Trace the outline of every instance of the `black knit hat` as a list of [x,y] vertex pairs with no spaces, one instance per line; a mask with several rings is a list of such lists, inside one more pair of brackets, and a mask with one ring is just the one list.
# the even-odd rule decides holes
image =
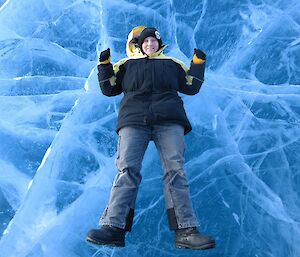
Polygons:
[[139,36],[138,41],[139,48],[140,48],[143,53],[142,46],[142,45],[144,41],[146,38],[151,36],[157,39],[157,40],[159,44],[159,49],[161,48],[162,44],[162,40],[160,34],[155,28],[151,27],[149,28],[145,28],[141,33]]

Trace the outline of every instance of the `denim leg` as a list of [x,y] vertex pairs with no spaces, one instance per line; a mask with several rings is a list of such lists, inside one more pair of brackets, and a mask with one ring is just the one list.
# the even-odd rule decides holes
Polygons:
[[153,139],[157,148],[158,149],[163,166],[164,174],[164,192],[169,221],[170,228],[173,229],[193,227],[198,225],[194,210],[192,206],[187,178],[183,169],[184,161],[185,142],[184,141],[184,129],[182,126],[175,124],[166,124],[162,125],[155,125],[153,132]]
[[119,131],[118,154],[116,161],[116,165],[118,169],[118,172],[113,183],[108,204],[100,220],[100,225],[110,225],[128,230],[130,231],[133,217],[133,213],[138,190],[138,188],[142,178],[140,172],[144,155],[151,137],[151,129],[144,127],[124,127]]

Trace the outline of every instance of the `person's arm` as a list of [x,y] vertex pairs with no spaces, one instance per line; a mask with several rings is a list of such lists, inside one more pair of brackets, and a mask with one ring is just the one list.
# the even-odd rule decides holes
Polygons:
[[100,63],[98,66],[98,79],[100,87],[101,90],[104,95],[109,96],[113,96],[118,95],[122,93],[121,79],[120,77],[121,73],[119,74],[115,74],[113,67],[113,66],[110,62],[110,50],[108,47],[108,49],[101,52],[99,59]]
[[182,93],[189,95],[193,95],[198,93],[204,81],[204,76],[205,66],[206,56],[204,52],[199,49],[194,49],[194,53],[192,63],[191,61],[190,69],[186,72],[182,69],[179,74],[180,80],[180,85],[179,92]]

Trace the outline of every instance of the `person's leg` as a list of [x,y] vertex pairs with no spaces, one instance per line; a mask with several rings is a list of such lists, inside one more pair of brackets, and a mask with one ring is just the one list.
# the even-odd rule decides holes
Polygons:
[[182,126],[175,124],[154,125],[153,135],[153,139],[158,150],[161,159],[164,172],[164,189],[165,199],[170,229],[173,230],[180,228],[194,227],[197,226],[197,221],[190,197],[188,182],[184,170],[183,171],[185,146],[184,137],[184,129]]
[[146,127],[124,127],[119,131],[118,154],[116,161],[116,165],[118,169],[118,172],[113,183],[108,204],[100,220],[100,224],[113,226],[130,231],[134,212],[134,209],[138,188],[142,178],[140,172],[143,158],[149,142],[150,140],[150,129]]
[[213,248],[215,246],[215,242],[212,237],[200,234],[196,228],[198,224],[191,200],[189,190],[188,182],[185,173],[183,169],[184,161],[185,144],[184,139],[184,129],[182,126],[175,124],[165,124],[161,125],[157,125],[153,127],[153,139],[159,152],[163,167],[164,173],[164,192],[168,218],[170,229],[176,231],[176,238],[175,242],[176,246],[180,248],[203,249]]
[[134,209],[138,188],[142,178],[140,172],[143,157],[151,137],[151,129],[144,127],[124,127],[119,131],[118,154],[116,161],[118,172],[113,183],[108,204],[99,222],[103,226],[99,229],[93,229],[88,233],[87,240],[92,243],[116,246],[125,246],[125,231],[131,231],[134,213]]

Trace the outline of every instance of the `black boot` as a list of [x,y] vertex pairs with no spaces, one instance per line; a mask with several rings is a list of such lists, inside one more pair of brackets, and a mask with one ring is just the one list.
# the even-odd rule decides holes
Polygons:
[[215,241],[212,237],[205,235],[200,234],[196,228],[194,227],[189,227],[191,228],[178,229],[175,231],[176,235],[175,245],[179,248],[186,248],[202,250],[207,249],[214,248],[215,246]]
[[107,245],[115,247],[124,247],[125,245],[125,230],[116,227],[103,225],[100,229],[93,229],[89,231],[86,240],[92,243],[100,245]]

